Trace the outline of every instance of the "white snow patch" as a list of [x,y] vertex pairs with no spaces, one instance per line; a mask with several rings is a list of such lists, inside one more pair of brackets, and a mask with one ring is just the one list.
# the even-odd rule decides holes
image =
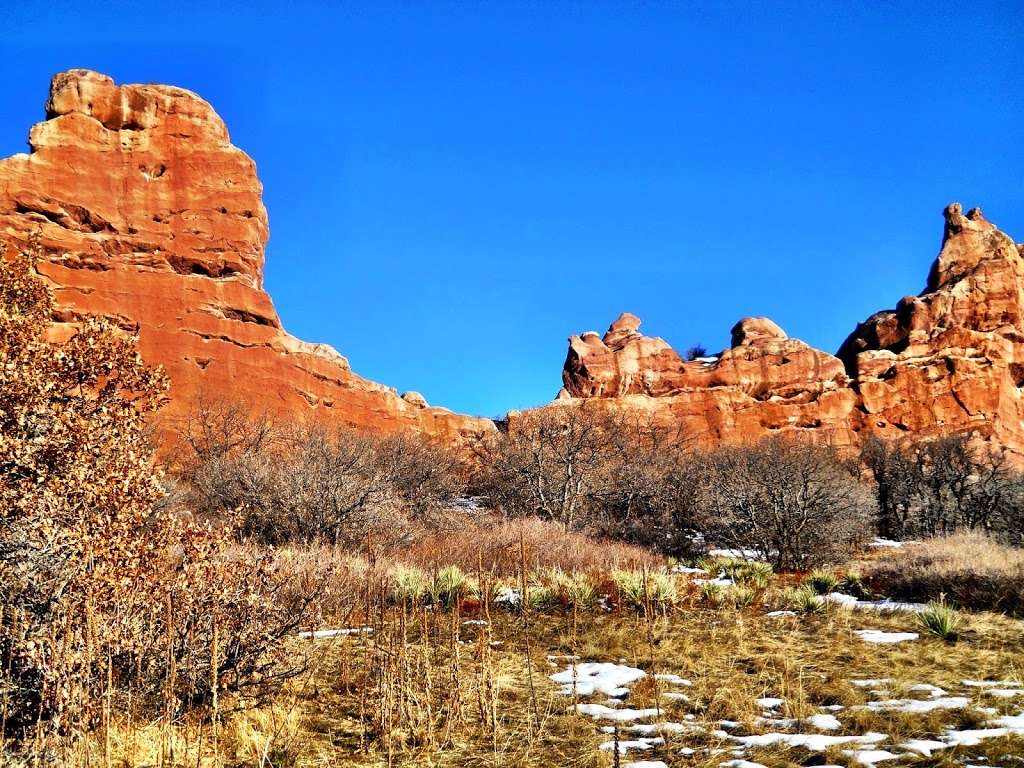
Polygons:
[[928,739],[911,739],[900,744],[899,747],[922,755],[926,757],[931,757],[932,752],[948,748],[950,745],[945,742]]
[[776,618],[777,617],[795,616],[797,615],[795,611],[787,610],[776,610],[778,611],[773,611],[766,614],[766,617]]
[[864,601],[852,596],[836,592],[832,592],[823,596],[821,600],[827,603],[835,604],[845,608],[857,610],[872,610],[882,612],[918,612],[926,608],[926,604],[894,601],[887,599],[876,601]]
[[989,696],[1001,698],[1013,698],[1019,696],[1024,696],[1024,689],[1000,688],[991,688],[985,690],[984,693]]
[[707,554],[712,557],[720,557],[742,559],[756,559],[761,555],[758,551],[750,549],[710,549]]
[[621,768],[668,768],[667,764],[662,761],[654,760],[649,761],[645,760],[643,761],[635,761],[624,764]]
[[719,764],[720,768],[767,768],[767,767],[759,763],[742,759],[735,759],[726,761]]
[[894,682],[892,678],[879,678],[875,679],[853,679],[849,681],[856,687],[865,688],[872,688],[882,686]]
[[764,734],[745,736],[737,736],[725,735],[731,740],[749,747],[765,747],[777,745],[782,745],[790,747],[802,747],[811,751],[821,752],[838,745],[850,744],[871,745],[885,741],[889,737],[885,734],[870,732],[864,735],[842,736],[834,736],[819,734],[793,734],[773,732]]
[[900,756],[885,750],[844,750],[843,754],[861,765],[872,766],[880,762],[896,759]]
[[503,587],[493,599],[494,604],[505,605],[511,608],[518,608],[522,602],[522,598],[521,593],[517,589],[510,587]]
[[561,684],[561,693],[565,695],[574,695],[589,696],[599,692],[609,696],[618,697],[625,696],[629,691],[627,685],[647,676],[643,670],[623,665],[604,662],[587,662],[568,666],[566,670],[550,675],[551,681]]
[[756,704],[760,707],[766,709],[775,709],[782,706],[784,702],[784,699],[775,697],[764,697],[756,700]]
[[829,714],[816,714],[808,717],[804,720],[810,725],[819,730],[827,731],[840,729],[842,726],[841,722],[833,715]]
[[895,711],[916,714],[925,713],[937,710],[963,709],[970,705],[970,699],[966,697],[957,697],[940,697],[927,700],[911,699],[897,699],[878,701],[852,707],[854,709],[864,709],[875,712],[882,712]]
[[911,641],[919,639],[919,634],[911,632],[886,632],[881,630],[871,629],[865,629],[861,630],[855,630],[853,633],[866,642],[874,644],[894,644],[907,641]]
[[305,639],[315,639],[330,638],[340,636],[345,636],[364,633],[368,634],[373,632],[373,627],[360,627],[356,628],[347,628],[325,629],[299,632],[297,637]]
[[651,708],[645,709],[634,709],[630,708],[616,709],[599,704],[576,704],[576,712],[598,719],[607,719],[622,722],[644,719],[657,716],[661,710]]
[[649,750],[656,746],[664,744],[664,738],[656,737],[658,738],[644,738],[633,740],[608,741],[599,745],[599,749],[603,751],[614,751],[618,746],[618,754],[625,755],[630,749],[639,750]]
[[692,687],[692,681],[683,678],[675,674],[656,674],[655,678],[660,681],[663,681],[668,683],[685,687]]

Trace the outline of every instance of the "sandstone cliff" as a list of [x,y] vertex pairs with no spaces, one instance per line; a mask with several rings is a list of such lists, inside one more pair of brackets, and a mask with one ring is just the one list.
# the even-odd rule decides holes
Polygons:
[[946,226],[941,250],[933,266],[924,293],[901,299],[895,310],[879,312],[862,322],[834,356],[789,337],[767,318],[745,318],[732,329],[732,345],[718,355],[686,363],[664,340],[640,335],[638,317],[624,313],[601,338],[594,331],[571,337],[563,372],[562,405],[584,398],[600,399],[610,407],[628,406],[648,410],[663,422],[681,423],[686,431],[706,442],[748,440],[775,433],[800,433],[841,446],[855,446],[868,434],[890,437],[966,432],[1004,445],[1024,457],[1024,246],[1017,245],[974,209],[965,215],[958,203],[945,209]]
[[493,423],[428,406],[422,397],[411,392],[406,397],[352,373],[345,358],[326,345],[305,343],[286,333],[263,285],[264,250],[269,230],[254,162],[231,143],[224,123],[200,96],[179,88],[149,85],[115,85],[109,77],[85,70],[71,70],[53,78],[44,121],[30,129],[31,152],[0,160],[0,240],[19,245],[38,235],[47,258],[38,269],[53,285],[58,306],[54,335],[70,335],[82,315],[102,315],[139,336],[140,352],[149,363],[163,365],[173,382],[168,415],[180,414],[199,394],[245,402],[250,408],[295,416],[319,415],[334,422],[385,431],[408,428],[452,442],[461,442],[493,429]]

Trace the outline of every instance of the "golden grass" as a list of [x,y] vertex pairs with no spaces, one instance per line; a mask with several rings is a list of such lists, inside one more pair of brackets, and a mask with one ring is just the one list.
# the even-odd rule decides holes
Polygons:
[[1003,545],[981,534],[964,533],[949,537],[931,539],[882,554],[865,564],[863,578],[870,587],[890,597],[923,601],[940,599],[943,594],[949,602],[958,607],[979,610],[989,610],[1019,615],[1024,614],[1024,551]]
[[[916,617],[833,610],[821,615],[765,619],[761,607],[743,611],[725,607],[717,609],[688,609],[649,618],[631,612],[585,613],[572,622],[566,614],[534,614],[530,620],[536,702],[531,699],[521,617],[493,610],[490,625],[462,625],[462,618],[439,610],[402,615],[397,607],[376,618],[377,635],[298,641],[305,648],[314,643],[321,656],[316,668],[268,702],[226,717],[219,756],[199,757],[197,725],[182,723],[176,731],[180,751],[191,765],[328,767],[332,766],[612,766],[611,756],[596,747],[611,736],[598,733],[598,723],[570,711],[572,699],[559,694],[546,677],[566,664],[547,657],[577,655],[586,660],[618,661],[653,672],[678,674],[693,681],[688,704],[663,697],[673,687],[649,677],[632,688],[629,707],[661,706],[665,720],[680,721],[689,712],[709,733],[689,735],[667,734],[668,744],[656,756],[674,765],[710,768],[729,758],[730,745],[711,735],[720,719],[743,723],[737,733],[762,733],[756,699],[769,695],[785,699],[780,716],[802,718],[827,705],[857,706],[873,699],[870,691],[851,684],[852,679],[889,678],[887,698],[916,697],[910,686],[927,682],[961,696],[963,677],[1024,681],[1024,623],[992,614],[972,614],[960,642],[952,646],[933,638],[892,646],[870,646],[851,634],[858,627],[913,631]],[[848,709],[840,713],[844,733],[884,732],[894,741],[935,736],[948,727],[980,727],[986,717],[973,708],[916,715]],[[991,739],[976,747],[948,750],[924,766],[998,758],[1024,747],[1019,739]],[[745,757],[773,768],[818,762],[824,757],[794,748],[751,749]],[[154,765],[151,741],[143,738],[117,738],[115,766]],[[381,685],[380,666],[389,658],[408,665],[405,692]],[[477,709],[486,680],[496,692],[494,727]],[[380,731],[378,713],[385,697],[396,697],[390,733]],[[978,702],[1014,714],[1024,702],[988,699],[974,690]],[[850,764],[839,749],[823,756],[835,764]],[[698,750],[691,758],[676,755],[683,746]],[[459,699],[458,720],[452,705],[453,697]]]

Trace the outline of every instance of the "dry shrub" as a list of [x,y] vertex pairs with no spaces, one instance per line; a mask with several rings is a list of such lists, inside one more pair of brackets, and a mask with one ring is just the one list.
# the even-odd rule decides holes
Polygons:
[[594,538],[581,533],[568,532],[558,523],[530,517],[505,521],[497,517],[489,517],[464,528],[456,535],[441,533],[426,536],[409,546],[395,552],[394,557],[406,563],[430,569],[439,564],[454,564],[470,572],[475,571],[481,561],[484,569],[502,576],[513,576],[521,570],[520,540],[525,543],[527,568],[533,572],[555,566],[566,571],[606,571],[619,567],[653,567],[661,563],[661,558],[648,550],[612,540]]
[[283,585],[267,557],[236,560],[227,552],[229,529],[214,530],[172,510],[157,511],[164,491],[153,467],[146,418],[161,405],[166,382],[162,372],[144,366],[132,339],[102,320],[85,320],[71,339],[58,345],[45,339],[53,311],[52,297],[34,271],[36,251],[0,256],[0,655],[3,735],[33,739],[32,752],[56,756],[100,723],[110,726],[112,701],[130,689],[135,703],[173,720],[183,705],[208,699],[214,686],[242,688],[296,669],[295,658],[284,658],[276,642],[301,622],[316,593],[284,603],[277,598]]
[[943,594],[953,604],[965,609],[998,611],[1016,615],[1024,614],[1024,550],[1003,545],[980,533],[964,533],[947,537],[930,539],[886,554],[867,564],[863,579],[876,591],[894,598],[919,601],[938,600]]

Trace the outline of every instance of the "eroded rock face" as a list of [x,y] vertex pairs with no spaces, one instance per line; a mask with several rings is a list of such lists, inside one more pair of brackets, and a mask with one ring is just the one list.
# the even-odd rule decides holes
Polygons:
[[965,214],[957,203],[948,206],[942,247],[921,296],[902,297],[894,310],[878,312],[859,325],[834,356],[787,337],[782,328],[766,318],[745,318],[732,329],[732,346],[715,357],[686,363],[663,340],[640,335],[638,317],[624,314],[601,339],[593,332],[570,338],[559,402],[563,406],[581,398],[600,398],[610,407],[630,407],[648,410],[665,423],[682,424],[686,431],[706,442],[750,440],[778,432],[800,433],[841,446],[856,446],[870,433],[893,438],[912,433],[924,436],[965,432],[1000,443],[1024,458],[1024,410],[1021,393],[1024,382],[1024,249],[973,209]]
[[395,391],[352,374],[346,359],[328,345],[303,342],[286,333],[263,285],[264,250],[269,226],[254,162],[231,143],[223,122],[200,96],[177,87],[115,84],[108,76],[76,69],[53,78],[45,119],[30,131],[31,152],[0,160],[0,240],[20,246],[36,235],[47,255],[39,270],[53,285],[58,306],[55,336],[72,335],[76,321],[86,315],[104,315],[138,336],[142,357],[165,368],[173,382],[167,417],[179,416],[199,395],[243,402],[254,410],[326,420],[381,431],[410,428],[457,444],[494,428],[492,422],[429,407],[421,397],[400,398]]

